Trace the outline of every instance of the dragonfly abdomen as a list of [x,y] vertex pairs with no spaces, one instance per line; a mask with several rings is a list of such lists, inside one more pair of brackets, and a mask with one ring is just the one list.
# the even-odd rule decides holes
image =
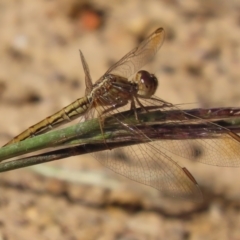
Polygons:
[[48,117],[34,125],[30,127],[20,134],[18,135],[6,144],[4,146],[14,143],[16,143],[39,134],[43,133],[59,126],[65,123],[73,120],[77,118],[86,113],[87,110],[89,109],[90,103],[89,99],[87,97],[83,97],[83,98],[78,99],[69,105],[52,115]]

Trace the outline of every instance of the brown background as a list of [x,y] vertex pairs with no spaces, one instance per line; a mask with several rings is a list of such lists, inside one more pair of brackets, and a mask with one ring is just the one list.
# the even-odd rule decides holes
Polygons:
[[[89,64],[93,79],[100,77],[109,66],[138,44],[140,40],[159,27],[164,27],[167,37],[158,55],[145,69],[155,73],[160,82],[158,96],[172,103],[193,103],[188,107],[213,107],[240,106],[240,2],[223,0],[183,1],[172,0],[122,1],[84,1],[34,1],[28,0],[16,1],[0,1],[0,141],[2,145],[12,137],[31,125],[60,109],[85,94],[84,77],[78,50],[82,50]],[[204,194],[204,200],[200,205],[177,199],[165,199],[155,190],[128,180],[109,171],[92,158],[86,156],[67,159],[30,168],[0,174],[0,239],[7,239],[137,239],[240,239],[240,175],[240,169],[220,168],[184,160],[178,164],[187,167],[197,180]]]

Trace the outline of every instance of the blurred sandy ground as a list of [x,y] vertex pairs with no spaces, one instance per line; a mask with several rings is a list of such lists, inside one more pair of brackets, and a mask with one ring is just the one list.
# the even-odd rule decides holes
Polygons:
[[[107,68],[140,42],[145,37],[159,26],[164,27],[167,35],[164,44],[155,59],[145,69],[155,73],[159,79],[160,85],[157,95],[171,103],[194,103],[188,107],[213,107],[240,106],[240,2],[223,0],[183,1],[171,0],[123,1],[59,1],[1,0],[0,5],[0,133],[0,143],[2,144],[26,128],[63,107],[84,94],[84,78],[78,50],[82,50],[89,64],[93,79],[100,77]],[[188,168],[197,180],[203,191],[205,199],[202,205],[176,199],[164,199],[156,190],[134,183],[107,170],[89,156],[71,158],[41,166],[36,170],[24,169],[1,174],[0,179],[0,239],[9,239],[138,239],[240,239],[240,203],[240,192],[239,181],[240,169],[220,168],[183,160],[177,163]],[[57,166],[69,172],[69,176],[77,176],[71,181],[62,181],[52,177],[38,175],[35,171],[42,171],[47,175],[47,167]],[[98,183],[98,176],[107,176],[108,184],[101,186],[90,184],[78,184],[81,179],[81,172],[88,173],[92,182]],[[91,179],[95,172],[96,179]]]

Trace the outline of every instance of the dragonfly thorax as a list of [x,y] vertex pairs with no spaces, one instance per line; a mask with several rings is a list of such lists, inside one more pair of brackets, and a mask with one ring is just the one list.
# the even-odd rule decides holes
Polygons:
[[150,73],[144,70],[140,70],[142,71],[138,71],[135,77],[134,82],[138,85],[138,89],[137,94],[138,96],[143,98],[147,98],[151,97],[155,93],[158,86],[158,80],[154,74],[150,74]]
[[115,106],[120,106],[124,105],[134,97],[132,96],[136,96],[138,91],[138,86],[136,82],[129,81],[127,78],[113,74],[108,74],[104,76],[93,85],[93,89],[90,94],[90,96],[93,102],[97,103],[97,105],[101,105],[103,106],[110,105],[114,107]]

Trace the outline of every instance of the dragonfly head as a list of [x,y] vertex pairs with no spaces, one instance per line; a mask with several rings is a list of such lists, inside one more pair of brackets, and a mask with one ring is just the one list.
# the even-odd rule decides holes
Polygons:
[[138,85],[138,89],[137,94],[139,97],[147,98],[152,96],[155,92],[158,86],[158,80],[154,74],[150,74],[150,73],[144,70],[139,70],[141,71],[138,71],[135,77],[134,82]]

